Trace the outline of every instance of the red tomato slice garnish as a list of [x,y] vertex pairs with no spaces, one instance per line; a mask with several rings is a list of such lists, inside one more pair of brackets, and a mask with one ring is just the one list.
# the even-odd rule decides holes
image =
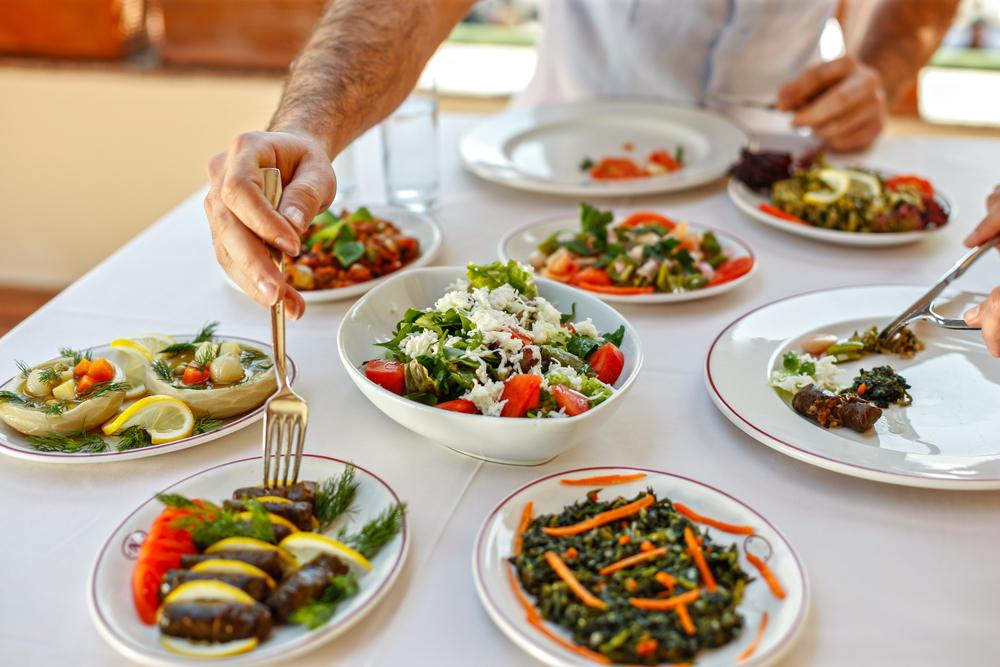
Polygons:
[[571,388],[561,385],[556,385],[551,387],[551,391],[559,407],[564,409],[565,413],[570,416],[575,416],[587,411],[590,409],[590,401],[585,395]]
[[591,178],[599,180],[608,180],[623,179],[645,177],[648,175],[645,170],[632,160],[627,158],[605,158],[591,168],[590,173]]
[[456,399],[454,400],[438,403],[435,407],[439,409],[468,414],[477,414],[478,410],[476,406],[472,401],[465,399]]
[[592,353],[588,359],[588,362],[597,375],[598,379],[605,383],[610,385],[614,384],[620,376],[623,369],[625,360],[624,355],[618,347],[609,341]]
[[372,360],[367,363],[365,367],[365,374],[368,379],[382,387],[401,396],[405,393],[405,366],[403,363],[389,360]]
[[749,257],[742,257],[728,260],[717,269],[715,274],[708,284],[708,286],[712,286],[722,284],[736,279],[748,273],[753,268],[753,260]]
[[501,412],[501,417],[523,417],[527,412],[540,404],[540,390],[542,377],[531,374],[514,375],[506,381],[501,397],[506,402]]
[[624,228],[633,228],[641,226],[654,225],[658,225],[663,227],[668,230],[672,230],[676,227],[676,223],[661,214],[650,211],[640,211],[630,215],[618,225]]

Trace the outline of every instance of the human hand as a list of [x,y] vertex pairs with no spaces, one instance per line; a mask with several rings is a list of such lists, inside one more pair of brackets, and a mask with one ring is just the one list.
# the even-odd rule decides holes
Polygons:
[[982,244],[1000,233],[1000,186],[999,184],[987,198],[987,212],[984,218],[973,231],[964,241],[964,244],[969,247],[974,247]]
[[777,105],[780,110],[795,112],[792,122],[793,126],[811,128],[814,134],[836,151],[856,151],[869,147],[882,130],[887,112],[886,96],[881,78],[878,72],[855,58],[848,56],[809,68],[796,79],[785,84],[778,92]]
[[[271,259],[268,245],[295,257],[301,248],[300,235],[318,213],[331,205],[336,189],[336,182],[329,157],[319,141],[308,135],[289,132],[249,132],[238,136],[227,151],[212,157],[208,166],[210,189],[204,202],[218,262],[241,289],[262,305],[269,306],[283,298],[289,318],[298,319],[304,311],[305,303],[301,295],[287,283]],[[276,212],[263,193],[262,167],[276,167],[281,171],[284,185],[279,207]]]
[[[984,341],[990,353],[996,357],[1000,357],[1000,288],[995,288],[990,294],[986,301],[968,310],[963,316],[965,321],[969,325],[981,328]],[[965,245],[972,247],[982,244],[1000,233],[1000,186],[997,186],[987,200],[987,214],[977,227],[964,241]]]

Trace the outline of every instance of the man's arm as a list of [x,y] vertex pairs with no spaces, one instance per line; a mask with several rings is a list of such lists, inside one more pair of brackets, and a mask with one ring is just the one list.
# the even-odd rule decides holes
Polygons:
[[[411,91],[428,59],[475,1],[471,0],[333,0],[292,70],[269,131],[244,133],[235,139],[228,150],[210,159],[208,170],[211,188],[204,202],[218,262],[248,295],[265,306],[284,299],[289,316],[296,319],[304,312],[304,300],[286,281],[269,258],[267,245],[294,256],[300,251],[300,234],[319,211],[329,206],[337,190],[330,160],[359,135],[391,113]],[[284,189],[278,212],[263,197],[261,167],[277,167],[283,175]]]

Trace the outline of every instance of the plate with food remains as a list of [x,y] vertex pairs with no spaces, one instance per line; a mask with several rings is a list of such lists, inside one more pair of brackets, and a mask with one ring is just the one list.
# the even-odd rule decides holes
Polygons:
[[894,174],[863,166],[830,162],[821,154],[811,154],[797,158],[788,153],[774,152],[753,152],[743,149],[740,160],[730,168],[729,197],[740,210],[756,220],[783,231],[821,241],[844,245],[879,247],[900,245],[926,239],[942,231],[955,214],[953,207],[936,186],[926,179],[912,174]]
[[[390,205],[373,205],[322,211],[301,234],[302,250],[297,257],[285,256],[285,278],[302,296],[306,303],[332,302],[359,296],[397,273],[429,265],[436,257],[442,244],[443,234],[440,225],[429,215]],[[227,283],[236,290],[242,291],[228,275],[223,274]]]
[[736,664],[758,667],[776,662],[794,642],[806,619],[810,595],[805,568],[793,547],[778,529],[749,505],[709,485],[670,473],[627,467],[573,469],[537,479],[512,493],[490,513],[479,532],[473,557],[473,573],[480,600],[494,623],[519,647],[545,664],[561,667],[601,664],[730,666]]
[[312,650],[341,634],[374,608],[394,583],[404,563],[410,540],[404,504],[389,485],[368,470],[331,457],[304,455],[299,483],[274,487],[260,486],[262,459],[257,457],[222,464],[192,475],[164,489],[132,511],[113,532],[98,555],[90,577],[88,594],[91,616],[103,639],[132,661],[155,666],[204,664],[245,665],[272,664]]
[[[921,287],[883,285],[831,289],[784,298],[748,313],[727,327],[711,346],[705,366],[709,394],[726,417],[754,439],[800,461],[852,476],[909,486],[973,490],[1000,488],[1000,443],[995,436],[1000,428],[1000,365],[988,353],[978,331],[947,330],[920,321],[902,330],[886,343],[878,340],[878,332],[927,290]],[[936,308],[955,318],[986,295],[948,292]]]
[[[30,364],[16,359],[17,373],[0,387],[0,454],[47,463],[93,463],[99,461],[132,459],[163,454],[209,442],[249,426],[263,417],[264,403],[277,387],[270,344],[217,333],[218,322],[209,322],[194,334],[180,335],[152,334],[114,340],[106,344],[80,349],[62,348],[54,359]],[[291,383],[297,374],[294,362],[286,356],[286,372]]]

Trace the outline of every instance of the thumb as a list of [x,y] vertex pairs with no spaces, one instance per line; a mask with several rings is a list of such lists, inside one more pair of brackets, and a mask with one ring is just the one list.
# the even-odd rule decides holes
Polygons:
[[964,313],[963,318],[967,325],[975,327],[981,327],[982,323],[982,316],[983,304],[978,304]]
[[278,211],[300,232],[305,230],[319,212],[326,209],[332,203],[336,190],[336,181],[331,164],[314,160],[299,165],[292,179],[284,188]]

